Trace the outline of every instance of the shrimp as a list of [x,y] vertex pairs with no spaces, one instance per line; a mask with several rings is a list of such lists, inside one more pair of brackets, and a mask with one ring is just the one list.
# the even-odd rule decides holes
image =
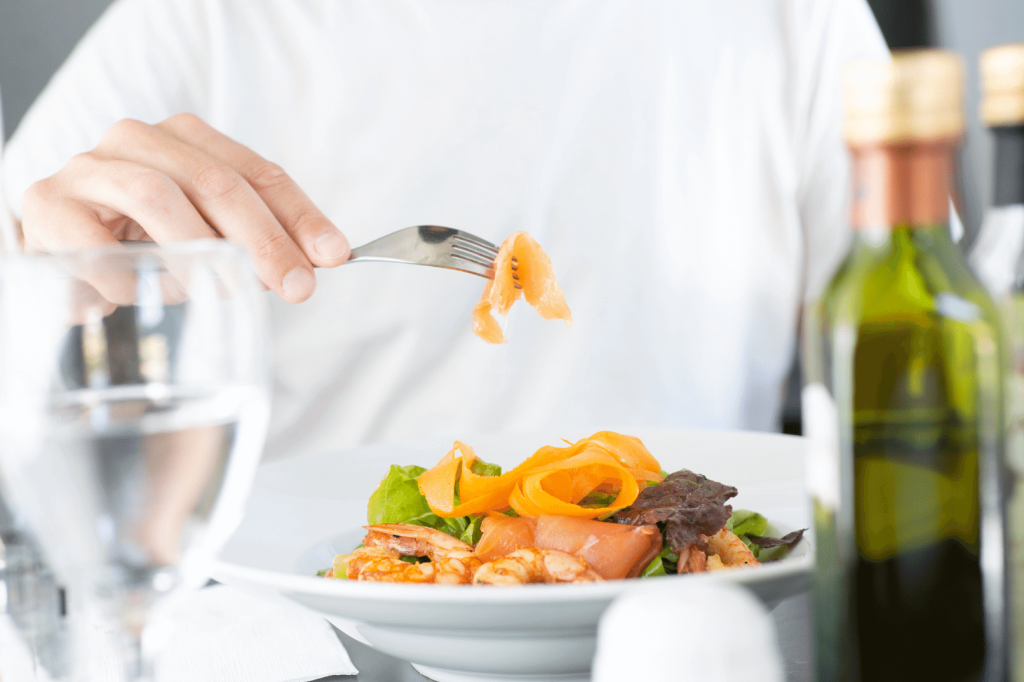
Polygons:
[[695,543],[680,552],[677,565],[677,573],[697,573],[707,571],[709,556]]
[[[724,568],[743,566],[756,566],[761,564],[743,541],[730,531],[724,528],[715,535],[707,539],[710,551],[719,557]],[[717,569],[718,565],[713,568],[709,562],[708,569]]]
[[719,533],[707,539],[711,552],[719,557],[724,567],[730,567],[750,565],[760,565],[760,563],[746,544],[732,532],[724,528]]
[[[696,573],[749,565],[761,565],[751,551],[737,536],[724,527],[716,534],[712,536],[700,536],[700,543],[694,543],[680,552],[677,569],[679,573]],[[699,544],[703,544],[704,549],[700,548]]]
[[429,583],[436,582],[437,573],[432,563],[411,564],[401,560],[401,555],[396,551],[379,548],[370,548],[362,547],[349,554],[339,554],[334,559],[332,577],[346,577],[351,580],[359,580],[383,582]]
[[412,565],[400,560],[401,555],[395,551],[382,548],[375,548],[361,547],[348,554],[339,554],[334,557],[332,568],[326,577],[356,579],[367,579],[361,575],[382,572],[396,575],[405,571]]
[[366,565],[378,562],[386,562],[392,559],[399,559],[400,555],[398,553],[379,548],[372,548],[362,547],[347,555],[339,555],[334,558],[333,567],[335,576],[344,573],[354,579]]
[[[481,562],[474,554],[472,546],[438,530],[409,524],[379,524],[365,527],[369,531],[364,540],[365,547],[354,552],[347,559],[347,575],[351,579],[386,582],[421,582],[443,584],[468,584]],[[426,563],[410,564],[401,560],[401,556],[427,557],[430,561]]]
[[520,549],[505,556],[483,564],[477,569],[472,583],[500,586],[510,586],[531,583],[561,583],[602,581],[601,577],[583,559],[568,553],[556,550]]
[[426,557],[434,561],[441,560],[461,552],[473,553],[472,546],[442,531],[427,527],[409,524],[378,524],[364,527],[369,532],[363,542],[368,547],[384,547],[398,551],[401,555]]

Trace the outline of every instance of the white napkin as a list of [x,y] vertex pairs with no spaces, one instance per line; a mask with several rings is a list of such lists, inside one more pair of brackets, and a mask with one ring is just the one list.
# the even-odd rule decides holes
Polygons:
[[24,641],[20,636],[15,624],[8,615],[0,612],[0,679],[4,682],[21,682],[35,680],[35,666],[31,653]]
[[627,591],[613,602],[600,621],[592,682],[620,682],[624,680],[675,680],[681,682],[783,682],[783,670],[773,625],[763,604],[743,588],[696,575],[683,579],[652,579]]
[[190,602],[175,614],[173,632],[157,663],[157,682],[222,682],[232,680],[251,682],[307,682],[333,675],[355,675],[357,671],[335,633],[324,618],[300,606],[271,603],[245,594],[228,586],[215,586],[201,590],[190,598]]
[[[185,597],[169,617],[171,626],[169,638],[156,663],[156,682],[309,682],[333,675],[353,675],[358,673],[337,636],[323,617],[298,605],[256,598],[226,586],[214,586]],[[25,646],[10,646],[16,641],[12,624],[0,622],[0,660],[0,681],[32,680],[32,666]],[[109,633],[97,626],[92,636],[107,640],[102,648],[111,653],[109,659],[91,660],[93,677],[118,682],[123,679],[121,666],[113,657]],[[45,682],[47,676],[40,674],[35,679]]]

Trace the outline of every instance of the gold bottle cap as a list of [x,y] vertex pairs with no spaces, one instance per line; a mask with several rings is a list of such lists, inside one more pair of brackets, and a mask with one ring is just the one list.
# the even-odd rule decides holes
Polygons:
[[848,144],[856,146],[921,141],[933,141],[960,137],[965,127],[962,99],[962,64],[956,53],[940,50],[895,51],[891,61],[867,60],[850,63],[844,74],[845,121],[844,136]]
[[980,64],[983,97],[981,107],[981,117],[987,125],[992,126],[1024,124],[1024,43],[998,46],[987,50],[981,55]]

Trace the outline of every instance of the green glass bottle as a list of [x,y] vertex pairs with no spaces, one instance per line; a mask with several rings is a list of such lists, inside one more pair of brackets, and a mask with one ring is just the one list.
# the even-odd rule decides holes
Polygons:
[[949,237],[949,193],[956,147],[963,128],[960,62],[954,55],[937,50],[895,54],[893,61],[853,64],[845,77],[846,117],[844,131],[853,159],[853,241],[849,254],[808,315],[805,327],[805,423],[812,443],[807,472],[814,505],[817,552],[814,593],[818,682],[893,680],[967,681],[989,676],[997,668],[998,629],[985,599],[1000,594],[1001,533],[997,489],[1001,431],[1000,334],[994,305]]

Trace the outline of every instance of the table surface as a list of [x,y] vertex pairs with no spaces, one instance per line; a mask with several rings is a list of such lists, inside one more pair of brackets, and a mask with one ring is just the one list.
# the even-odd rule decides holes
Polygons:
[[[771,618],[775,627],[785,669],[787,682],[808,682],[812,679],[811,670],[812,660],[810,599],[807,593],[784,601],[772,611]],[[354,665],[360,672],[355,676],[336,676],[325,678],[321,682],[408,682],[418,682],[429,679],[419,674],[408,663],[381,653],[349,637],[339,631],[335,631],[347,650]]]

